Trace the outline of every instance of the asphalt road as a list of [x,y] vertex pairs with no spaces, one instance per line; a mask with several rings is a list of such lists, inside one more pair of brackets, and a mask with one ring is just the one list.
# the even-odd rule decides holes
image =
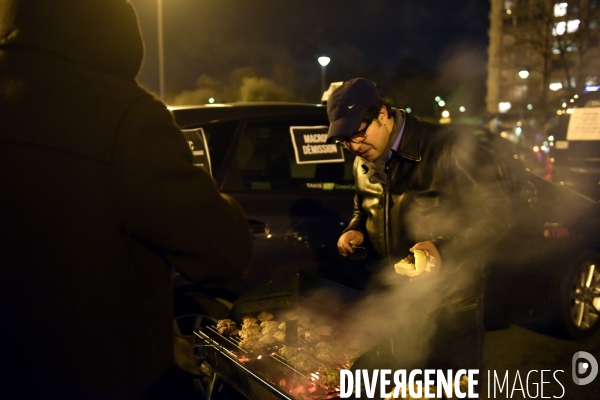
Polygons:
[[[600,399],[600,373],[590,384],[583,386],[575,384],[572,377],[572,359],[574,354],[580,350],[592,354],[600,364],[600,332],[596,333],[593,337],[579,341],[571,341],[558,339],[533,332],[518,326],[511,326],[510,328],[487,333],[484,354],[484,365],[486,372],[486,380],[489,372],[492,383],[488,382],[484,383],[480,399],[504,399],[557,398],[572,400],[595,400]],[[499,389],[506,376],[507,380],[502,391]],[[494,381],[494,372],[498,379],[499,384]],[[590,374],[584,374],[579,376],[584,378]],[[541,373],[544,369],[543,384]],[[526,380],[529,373],[529,381]],[[565,372],[556,372],[560,370]]]

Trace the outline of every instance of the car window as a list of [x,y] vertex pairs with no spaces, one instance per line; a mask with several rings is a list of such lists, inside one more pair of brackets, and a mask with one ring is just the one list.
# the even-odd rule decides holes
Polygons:
[[[328,190],[332,189],[347,190],[354,190],[352,168],[354,157],[346,151],[344,155],[344,162],[297,164],[289,127],[312,126],[320,126],[327,125],[327,121],[317,120],[300,120],[274,121],[248,124],[240,136],[236,152],[236,160],[224,184],[224,189],[233,190],[250,190],[254,191],[271,190]],[[233,174],[238,175],[238,179],[231,179]]]
[[239,121],[231,121],[227,122],[223,122],[207,124],[202,125],[208,144],[210,155],[213,176],[217,176],[222,166],[225,155],[232,141],[236,129],[238,125]]

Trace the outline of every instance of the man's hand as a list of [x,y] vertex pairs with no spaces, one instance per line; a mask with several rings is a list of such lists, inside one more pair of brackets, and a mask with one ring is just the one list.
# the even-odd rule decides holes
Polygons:
[[415,250],[423,250],[427,251],[429,255],[435,258],[435,266],[428,272],[424,272],[414,278],[409,279],[413,281],[424,279],[431,277],[437,274],[442,266],[442,262],[441,257],[437,248],[432,242],[428,241],[426,242],[420,242],[415,244],[410,250],[412,253]]
[[363,243],[364,239],[364,235],[360,232],[355,230],[349,230],[341,235],[339,239],[337,244],[338,250],[341,256],[346,257],[349,255],[354,254],[354,250],[353,246],[359,246]]

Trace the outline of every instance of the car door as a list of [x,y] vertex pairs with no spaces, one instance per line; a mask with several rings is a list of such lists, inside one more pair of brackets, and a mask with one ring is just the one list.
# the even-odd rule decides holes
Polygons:
[[343,159],[337,162],[307,163],[298,160],[290,128],[298,129],[323,126],[326,133],[328,122],[326,116],[321,117],[294,115],[295,116],[247,119],[241,122],[235,140],[228,156],[228,163],[221,175],[221,189],[237,200],[248,217],[255,232],[254,254],[252,264],[242,279],[248,287],[255,287],[284,274],[299,270],[319,275],[354,287],[362,281],[360,274],[364,271],[361,260],[343,260],[337,252],[337,240],[347,225],[352,212],[354,191],[354,180],[352,171],[353,157],[347,152],[343,153]]

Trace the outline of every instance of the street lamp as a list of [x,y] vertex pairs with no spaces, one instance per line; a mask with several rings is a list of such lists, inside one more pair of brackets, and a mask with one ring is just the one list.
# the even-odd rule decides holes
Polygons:
[[325,74],[326,66],[331,62],[330,58],[325,56],[318,57],[318,61],[321,66],[321,93],[325,93],[326,79],[326,72]]
[[162,0],[157,0],[157,17],[158,51],[158,64],[159,86],[159,92],[160,100],[164,102],[165,87],[164,70],[164,57],[163,34],[163,21],[162,4]]

